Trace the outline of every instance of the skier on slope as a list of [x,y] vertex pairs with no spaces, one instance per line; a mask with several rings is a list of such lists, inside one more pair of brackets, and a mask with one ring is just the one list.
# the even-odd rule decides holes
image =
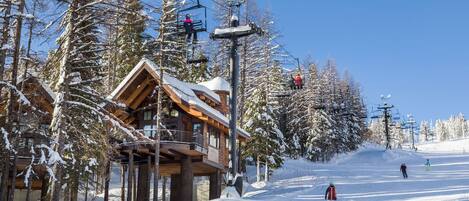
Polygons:
[[325,200],[337,200],[336,191],[336,189],[333,183],[331,182],[329,186],[326,191],[325,196]]
[[404,162],[403,164],[402,162],[400,169],[400,170],[402,173],[403,174],[403,178],[406,179],[408,178],[407,171],[407,167]]
[[190,42],[193,34],[193,42],[194,44],[197,40],[197,34],[194,30],[194,25],[192,20],[189,14],[186,15],[186,16],[183,24],[185,29],[187,43],[188,42]]
[[426,159],[425,168],[426,171],[429,171],[430,169],[431,164],[430,163],[429,159]]

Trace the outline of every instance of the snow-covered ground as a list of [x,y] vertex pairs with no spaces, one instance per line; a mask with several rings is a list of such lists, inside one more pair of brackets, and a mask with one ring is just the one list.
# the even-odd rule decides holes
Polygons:
[[[469,139],[438,143],[431,143],[419,146],[419,152],[397,150],[385,151],[380,147],[368,145],[356,152],[338,157],[330,163],[312,163],[305,160],[287,160],[282,168],[274,172],[271,182],[267,185],[255,184],[245,195],[243,199],[248,200],[282,201],[289,200],[324,200],[324,193],[329,182],[333,182],[337,188],[339,200],[370,200],[374,201],[383,200],[411,200],[420,201],[469,200],[469,154],[465,153],[464,146],[469,150]],[[401,177],[399,169],[401,163],[407,163],[409,178],[405,180]],[[431,160],[432,166],[430,171],[426,171],[424,164],[427,158]],[[255,179],[254,175],[249,178]]]

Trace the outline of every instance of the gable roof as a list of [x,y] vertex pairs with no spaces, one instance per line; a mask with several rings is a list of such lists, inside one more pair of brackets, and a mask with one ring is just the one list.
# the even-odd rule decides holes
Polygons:
[[[177,103],[182,101],[188,104],[188,107],[184,107],[182,109],[195,110],[199,113],[203,113],[210,118],[218,122],[227,128],[229,128],[229,119],[219,111],[213,108],[200,99],[196,94],[195,91],[201,91],[219,102],[220,98],[218,95],[204,86],[196,84],[181,81],[167,74],[164,74],[163,79],[163,88],[166,92],[170,92],[170,98]],[[143,58],[108,97],[108,99],[117,100],[119,97],[131,83],[132,79],[145,70],[156,80],[160,80],[159,67],[154,63],[147,59]],[[245,138],[249,138],[251,134],[240,128],[238,128],[239,134]],[[202,119],[201,117],[197,117]]]

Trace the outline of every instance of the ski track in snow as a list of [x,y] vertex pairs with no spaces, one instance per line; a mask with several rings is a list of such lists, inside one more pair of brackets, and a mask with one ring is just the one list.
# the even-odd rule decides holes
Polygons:
[[[324,200],[324,194],[329,182],[333,182],[336,186],[339,201],[358,201],[369,200],[373,201],[388,200],[436,201],[453,200],[469,200],[469,154],[457,153],[440,153],[430,150],[425,152],[399,151],[394,150],[385,152],[379,148],[374,147],[363,149],[353,154],[342,156],[327,164],[308,162],[304,160],[287,160],[283,168],[275,171],[271,181],[266,187],[259,189],[252,188],[244,195],[245,200],[279,201],[290,200]],[[407,163],[409,178],[404,181],[399,170],[401,163]],[[424,165],[426,157],[430,159],[432,166],[430,171],[426,171]],[[439,152],[442,147],[435,144]],[[255,178],[254,174],[249,178]]]

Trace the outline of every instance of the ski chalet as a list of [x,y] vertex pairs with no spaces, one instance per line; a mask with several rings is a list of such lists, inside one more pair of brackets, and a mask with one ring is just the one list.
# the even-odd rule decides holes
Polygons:
[[[148,59],[142,59],[107,98],[124,106],[112,111],[114,115],[127,125],[141,131],[146,137],[153,139],[156,133],[156,119],[158,90],[159,82],[162,82],[162,96],[160,141],[159,162],[159,171],[161,176],[171,177],[170,196],[170,201],[186,201],[197,200],[194,190],[194,177],[201,176],[209,178],[209,191],[208,199],[219,198],[222,189],[223,178],[229,167],[229,120],[227,116],[229,112],[229,96],[230,86],[228,82],[218,77],[212,80],[196,84],[181,81],[165,73],[161,78],[158,66]],[[127,182],[122,182],[122,188],[133,189],[126,192],[122,191],[122,196],[127,196],[127,200],[132,197],[138,200],[148,200],[150,192],[151,173],[153,168],[155,148],[151,141],[121,143],[117,147],[119,155],[114,158],[124,166],[121,182],[126,180],[124,172],[128,172]],[[237,128],[237,145],[245,143],[250,137],[249,133],[239,128]],[[137,176],[134,169],[138,169]],[[136,183],[131,181],[137,179]]]
[[[30,166],[32,158],[37,162],[41,160],[40,147],[31,147],[39,144],[49,145],[48,137],[49,127],[51,120],[51,114],[53,113],[55,96],[51,89],[35,75],[27,74],[27,77],[19,77],[17,86],[21,86],[23,93],[27,100],[22,100],[25,104],[20,105],[17,101],[13,105],[15,111],[21,110],[21,114],[11,126],[18,128],[20,133],[22,133],[21,138],[18,138],[18,142],[15,142],[16,162],[15,170],[9,167],[9,172],[18,175],[15,179],[15,200],[25,200],[25,197],[28,193],[31,199],[39,199],[43,200],[47,194],[48,174],[45,166],[41,165]],[[26,186],[24,176],[29,173],[34,172],[34,175],[29,182],[32,185]],[[3,185],[7,185],[9,190],[11,189],[11,177],[6,181],[2,181]],[[7,107],[0,102],[0,108],[4,109]],[[28,171],[29,167],[32,170]]]

